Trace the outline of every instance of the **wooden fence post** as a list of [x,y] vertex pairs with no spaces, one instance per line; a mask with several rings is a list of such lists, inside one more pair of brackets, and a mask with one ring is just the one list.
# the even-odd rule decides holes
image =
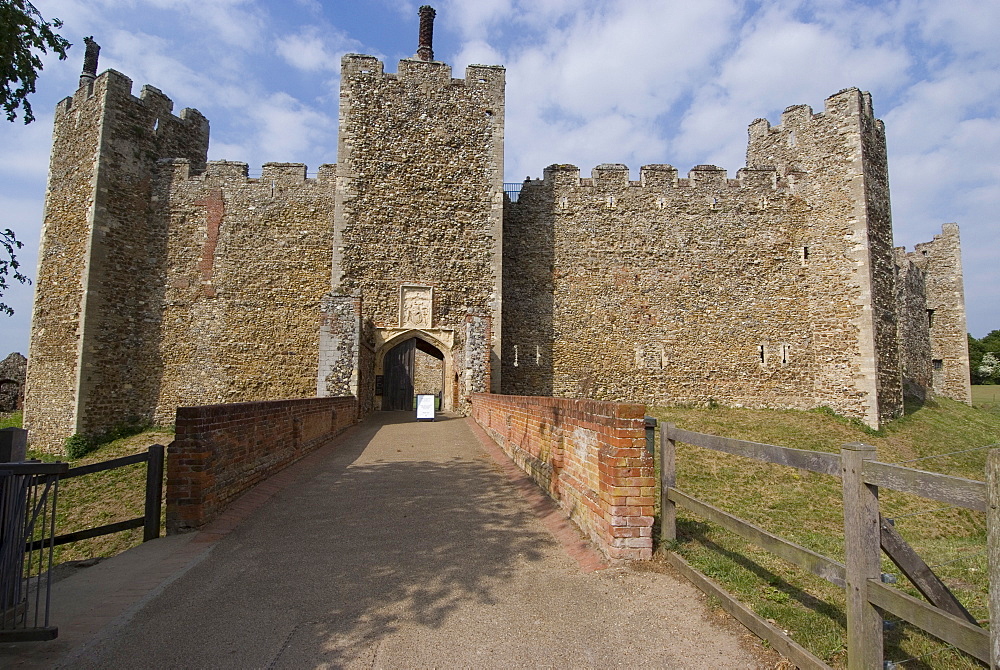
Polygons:
[[671,423],[661,423],[660,430],[660,514],[661,518],[660,535],[661,543],[676,541],[676,514],[675,503],[668,499],[668,490],[676,485],[676,442],[670,437],[675,425]]
[[144,520],[144,542],[158,538],[160,533],[160,522],[162,498],[162,488],[164,465],[164,445],[154,444],[149,447],[147,454],[146,482]]
[[868,444],[853,443],[843,445],[841,449],[846,573],[848,666],[850,670],[873,670],[883,667],[883,624],[880,614],[870,602],[868,595],[868,579],[880,579],[880,531],[877,487],[865,483],[863,475],[864,461],[874,459],[876,449]]
[[989,583],[990,644],[990,667],[994,669],[1000,668],[1000,449],[995,448],[988,451],[986,478],[988,502],[987,515],[987,540]]

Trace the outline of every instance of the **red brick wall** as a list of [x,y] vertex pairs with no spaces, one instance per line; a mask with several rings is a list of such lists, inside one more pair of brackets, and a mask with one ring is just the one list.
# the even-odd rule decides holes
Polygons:
[[612,559],[651,559],[655,487],[653,458],[645,450],[644,405],[547,397],[477,394],[473,396],[472,416],[515,462],[552,496],[567,513],[599,546]]
[[214,405],[178,408],[176,415],[176,438],[168,448],[167,467],[166,520],[168,533],[175,533],[203,526],[214,518],[233,500],[257,484],[328,442],[357,421],[357,400],[353,397],[333,397]]

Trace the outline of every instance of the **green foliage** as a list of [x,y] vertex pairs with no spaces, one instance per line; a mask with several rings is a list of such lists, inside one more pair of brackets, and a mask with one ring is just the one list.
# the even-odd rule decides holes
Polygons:
[[77,433],[72,435],[65,440],[64,446],[67,456],[72,459],[79,459],[86,455],[95,449],[98,445],[94,437],[90,435],[81,433]]
[[102,445],[136,435],[150,429],[151,425],[149,421],[136,417],[132,417],[106,431],[99,433],[78,433],[67,438],[64,444],[67,456],[72,459],[81,458]]
[[[16,239],[12,230],[6,229],[0,232],[0,244],[4,251],[4,256],[0,258],[0,296],[1,298],[8,287],[7,277],[12,273],[13,278],[22,284],[31,283],[30,279],[19,270],[20,266],[14,250],[22,247],[23,243]],[[13,315],[14,311],[11,307],[0,301],[0,312],[9,315]]]
[[22,410],[18,410],[10,413],[0,414],[0,429],[13,427],[20,428],[22,427]]
[[1000,330],[993,330],[980,340],[968,334],[970,374],[972,385],[993,384],[1000,384]]
[[50,50],[59,56],[60,60],[65,59],[70,43],[52,29],[62,27],[62,23],[58,18],[47,22],[29,0],[0,0],[0,85],[0,102],[9,122],[17,117],[17,107],[23,107],[24,124],[29,123],[35,119],[27,96],[35,92],[35,84],[38,74],[43,68],[40,55]]

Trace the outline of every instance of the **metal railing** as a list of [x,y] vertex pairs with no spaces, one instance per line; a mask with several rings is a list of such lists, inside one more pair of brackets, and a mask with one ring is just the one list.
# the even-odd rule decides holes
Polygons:
[[50,625],[49,614],[53,541],[59,477],[68,471],[68,463],[25,462],[0,464],[0,642],[46,640],[56,638],[57,628]]
[[511,202],[517,202],[522,187],[522,183],[508,183],[504,182],[504,191]]

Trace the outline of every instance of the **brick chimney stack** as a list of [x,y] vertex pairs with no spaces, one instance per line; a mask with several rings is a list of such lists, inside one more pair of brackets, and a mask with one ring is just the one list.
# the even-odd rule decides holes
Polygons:
[[84,41],[86,48],[82,72],[80,76],[79,86],[82,87],[91,83],[96,79],[100,47],[92,37],[84,37]]
[[417,56],[420,60],[429,61],[433,61],[434,57],[432,44],[433,40],[433,22],[437,12],[429,5],[424,5],[419,8],[420,23],[419,30],[419,44],[417,52]]

